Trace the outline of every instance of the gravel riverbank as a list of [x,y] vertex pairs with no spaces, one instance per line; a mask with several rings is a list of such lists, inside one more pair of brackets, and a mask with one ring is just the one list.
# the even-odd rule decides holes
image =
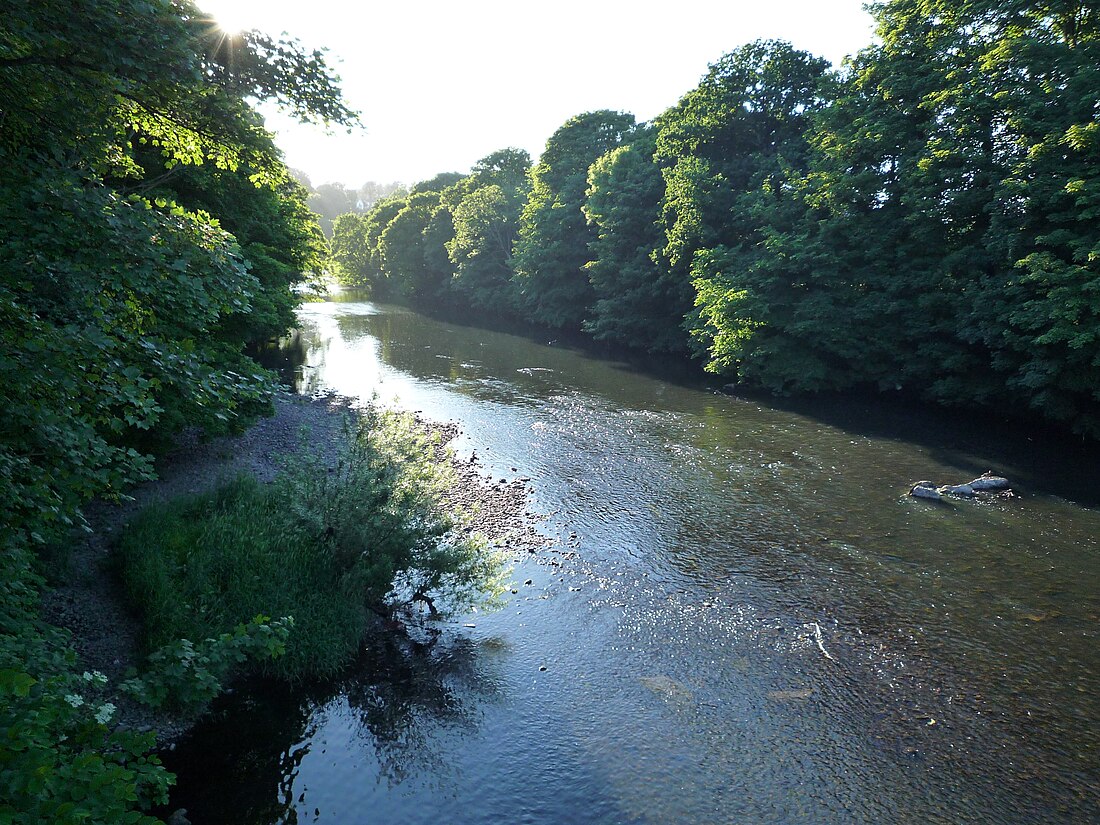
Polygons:
[[[115,685],[139,658],[139,622],[128,610],[107,565],[111,544],[125,523],[143,507],[212,488],[221,480],[248,473],[265,482],[275,478],[284,460],[306,450],[326,466],[334,466],[346,425],[355,414],[347,400],[329,396],[311,398],[283,393],[275,398],[275,414],[238,436],[201,441],[194,436],[183,439],[176,450],[157,463],[158,479],[130,491],[132,499],[121,504],[95,501],[85,509],[91,532],[75,544],[57,583],[43,597],[43,617],[51,623],[69,630],[83,669],[101,671]],[[496,481],[484,475],[474,460],[460,461],[449,455],[444,446],[460,433],[456,424],[420,420],[420,425],[442,437],[436,460],[453,462],[456,480],[448,495],[448,502],[473,514],[471,528],[484,534],[489,540],[514,552],[534,552],[549,543],[535,528],[536,520],[527,511],[528,490],[523,480]],[[136,728],[157,730],[162,743],[176,738],[187,728],[187,720],[171,719],[117,696],[120,724]]]

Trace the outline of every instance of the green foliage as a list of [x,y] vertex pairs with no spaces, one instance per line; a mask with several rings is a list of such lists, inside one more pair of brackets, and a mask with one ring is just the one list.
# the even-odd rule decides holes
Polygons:
[[313,224],[250,100],[270,99],[302,118],[349,125],[354,123],[320,54],[254,33],[228,39],[213,29],[189,0],[45,0],[6,8],[0,35],[0,285],[0,496],[6,501],[0,583],[0,822],[153,822],[139,812],[164,799],[170,778],[148,754],[154,738],[112,730],[100,678],[80,672],[65,635],[39,621],[32,551],[63,540],[81,520],[80,507],[93,496],[119,497],[132,483],[152,476],[152,453],[187,425],[216,433],[238,428],[269,408],[269,376],[241,354],[244,341],[278,333],[290,319],[291,287],[322,253]]
[[602,110],[572,117],[551,136],[540,160],[531,173],[531,190],[521,216],[514,263],[522,310],[528,319],[549,327],[579,330],[595,298],[584,266],[590,261],[589,243],[597,237],[594,229],[588,226],[582,211],[587,189],[589,167],[598,158],[627,139],[636,125],[631,114]]
[[320,48],[306,54],[296,41],[276,38],[258,31],[248,31],[228,36],[223,32],[212,30],[207,20],[190,13],[189,4],[184,4],[193,37],[197,36],[205,47],[205,68],[208,77],[230,96],[244,100],[254,99],[274,102],[301,121],[326,125],[337,124],[349,129],[358,123],[358,115],[345,105],[335,76],[324,60],[325,50]]
[[269,617],[258,615],[248,622],[239,624],[232,630],[196,644],[187,639],[179,639],[156,650],[148,657],[145,671],[141,676],[133,675],[119,686],[122,690],[137,700],[154,708],[167,706],[182,713],[200,713],[222,692],[224,683],[247,663],[276,658],[284,654],[294,623],[291,617],[272,622]]
[[152,825],[158,821],[140,813],[154,804],[165,804],[172,779],[152,753],[153,735],[112,729],[115,706],[104,700],[106,680],[101,674],[80,671],[66,634],[39,621],[37,594],[43,583],[32,574],[29,553],[10,544],[0,556],[0,821],[14,824],[112,822]]
[[772,329],[771,304],[765,298],[750,309],[745,301],[768,293],[771,287],[760,279],[764,272],[756,262],[766,244],[776,200],[786,197],[790,179],[804,169],[808,150],[806,132],[809,115],[824,104],[826,61],[777,41],[757,41],[738,49],[711,66],[701,83],[658,119],[656,154],[664,169],[666,187],[663,212],[667,243],[659,254],[673,279],[692,280],[700,312],[691,334],[706,348],[710,369],[738,373],[749,345]]
[[8,175],[0,186],[0,222],[7,238],[0,248],[0,339],[6,355],[0,363],[0,399],[7,413],[0,427],[0,491],[15,508],[10,528],[41,539],[66,528],[77,518],[80,504],[96,494],[119,494],[126,486],[149,475],[149,459],[139,452],[151,435],[171,433],[188,423],[220,431],[262,412],[267,403],[267,375],[229,346],[210,337],[207,331],[228,315],[247,313],[258,284],[246,269],[236,242],[205,219],[178,209],[160,210],[138,197],[121,198],[103,185],[24,160],[21,174]]
[[[118,495],[128,484],[149,476],[149,452],[187,424],[218,432],[239,426],[268,409],[267,375],[240,354],[244,340],[278,334],[290,318],[290,286],[320,253],[315,230],[267,135],[244,96],[267,95],[300,115],[351,124],[355,117],[342,106],[323,60],[258,35],[219,40],[188,1],[59,4],[51,1],[13,8],[0,43],[0,159],[8,172],[0,184],[0,316],[5,356],[0,365],[5,422],[0,428],[0,494],[16,504],[10,528],[40,544],[79,518],[79,504],[96,494]],[[237,241],[205,209],[213,210],[243,236]],[[208,165],[181,175],[181,166]],[[175,203],[177,193],[194,212]]]
[[396,298],[430,308],[450,301],[470,310],[510,315],[514,308],[512,249],[516,237],[519,214],[529,189],[530,158],[526,152],[512,148],[500,150],[476,162],[470,175],[442,174],[414,186],[410,194],[378,202],[364,215],[343,215],[335,222],[332,251],[342,283],[370,288],[373,296],[383,300]]
[[453,288],[471,307],[506,314],[511,309],[512,295],[512,247],[516,237],[519,201],[516,197],[509,198],[498,185],[488,185],[477,189],[461,200],[453,215],[453,236],[447,244],[447,252],[455,267]]
[[518,232],[519,216],[529,192],[530,157],[525,151],[511,148],[497,151],[478,161],[467,179],[444,193],[444,200],[452,203],[452,236],[445,246],[455,270],[452,286],[453,294],[472,309],[499,315],[509,315],[515,312],[512,255]]
[[340,216],[335,223],[331,247],[333,259],[338,265],[337,274],[343,284],[369,290],[372,296],[380,300],[394,297],[400,293],[399,285],[389,280],[384,265],[381,247],[381,236],[395,216],[406,206],[408,195],[398,195],[380,201],[364,215],[352,214]]
[[261,178],[281,165],[247,99],[273,100],[300,118],[351,126],[358,120],[341,102],[338,88],[320,53],[305,54],[295,42],[275,40],[256,32],[229,38],[208,23],[189,0],[90,0],[76,4],[46,0],[17,7],[7,16],[0,46],[0,110],[5,112],[0,141],[6,150],[36,144],[68,165],[77,157],[101,171],[111,169],[141,174],[126,148],[133,134],[161,151],[170,164],[209,161],[225,169],[247,161]]
[[439,173],[432,178],[413,185],[409,192],[409,195],[425,194],[432,193],[439,193],[459,182],[466,177],[461,173],[455,172]]
[[177,202],[190,211],[215,216],[220,227],[231,234],[240,246],[240,253],[256,283],[248,310],[230,313],[209,330],[210,335],[235,347],[279,337],[295,322],[294,311],[298,303],[297,288],[305,284],[316,287],[329,261],[329,251],[315,215],[306,204],[307,191],[289,176],[269,186],[256,186],[251,180],[251,169],[245,165],[232,172],[203,165],[182,167],[147,191],[149,196]]
[[169,664],[179,639],[200,640],[215,639],[258,614],[294,616],[296,628],[286,656],[262,665],[263,669],[292,678],[335,671],[353,651],[363,626],[363,617],[341,586],[339,575],[318,552],[317,539],[288,514],[281,497],[246,476],[206,494],[186,498],[143,512],[127,529],[118,549],[118,560],[126,591],[142,617],[146,648],[152,653],[165,649]]
[[347,213],[337,217],[333,224],[333,233],[329,244],[334,265],[334,275],[341,284],[363,288],[370,288],[373,281],[380,277],[380,273],[376,275],[371,266],[372,258],[366,235],[367,219],[365,215],[354,213]]
[[[141,514],[127,529],[117,553],[127,592],[143,616],[149,649],[172,646],[160,655],[161,668],[191,666],[181,660],[199,653],[180,646],[179,639],[217,639],[258,612],[294,617],[294,628],[286,642],[286,655],[258,666],[265,672],[292,680],[332,674],[352,659],[364,639],[367,611],[425,598],[441,608],[460,609],[489,600],[500,590],[501,557],[476,540],[460,539],[441,497],[451,481],[449,466],[431,459],[437,446],[406,416],[370,409],[349,436],[340,463],[332,473],[310,460],[288,466],[270,486],[243,477],[212,492],[172,502]],[[221,677],[208,659],[201,665],[213,675],[199,680],[198,691]],[[233,665],[240,651],[232,645],[216,654]]]
[[657,262],[658,251],[664,246],[664,233],[660,221],[662,200],[666,186],[654,158],[656,136],[651,127],[638,131],[632,141],[602,156],[590,167],[584,212],[589,224],[599,232],[589,245],[592,259],[585,267],[596,298],[583,328],[597,339],[607,340],[651,352],[683,352],[688,340],[681,326],[694,298],[687,280],[671,273]]
[[524,150],[511,147],[493,152],[476,162],[472,168],[471,175],[477,186],[497,185],[507,192],[514,190],[526,192],[531,168],[531,156]]
[[[425,234],[439,210],[440,192],[431,190],[412,193],[383,230],[379,239],[379,250],[382,268],[388,282],[405,298],[421,304],[435,302],[447,287],[451,276],[450,265],[442,255],[430,255]],[[435,251],[445,244],[436,239]]]
[[1100,324],[1095,285],[1100,274],[1096,221],[1097,146],[1094,135],[1100,41],[1097,17],[1076,4],[923,3],[897,0],[878,9],[880,44],[860,54],[834,105],[821,114],[813,134],[814,151],[805,189],[806,220],[794,232],[811,242],[804,254],[829,263],[825,310],[838,328],[856,330],[865,318],[878,318],[877,327],[833,350],[835,386],[862,380],[909,388],[930,399],[950,404],[991,405],[1020,413],[1031,410],[1085,432],[1100,434],[1100,362],[1094,333]]
[[[599,111],[572,118],[554,134],[530,176],[524,207],[515,225],[510,185],[484,175],[503,174],[513,180],[524,159],[497,152],[444,190],[428,230],[407,235],[442,280],[441,242],[453,269],[448,299],[480,311],[510,311],[535,324],[586,331],[594,337],[653,351],[690,349],[714,372],[779,393],[838,391],[861,386],[906,393],[941,403],[1046,418],[1092,436],[1100,435],[1100,164],[1100,15],[1089,3],[892,0],[874,5],[879,40],[832,73],[825,61],[778,41],[754,41],[720,58],[694,88],[644,130],[628,115]],[[364,243],[347,243],[347,268],[382,279],[376,241],[396,213],[389,213]],[[511,269],[511,291],[500,282]]]

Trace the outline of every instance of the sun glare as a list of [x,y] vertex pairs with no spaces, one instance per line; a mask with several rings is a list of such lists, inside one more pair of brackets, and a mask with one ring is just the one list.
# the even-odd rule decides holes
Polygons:
[[200,8],[210,16],[218,27],[227,34],[236,34],[254,27],[255,23],[252,19],[250,3],[239,0],[204,0],[199,4]]

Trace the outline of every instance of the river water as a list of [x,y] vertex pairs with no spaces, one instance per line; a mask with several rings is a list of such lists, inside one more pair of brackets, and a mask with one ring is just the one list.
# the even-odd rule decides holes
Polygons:
[[[186,806],[193,823],[275,823],[1079,823],[1100,821],[1100,466],[1083,447],[974,418],[864,400],[787,405],[718,394],[695,379],[663,380],[569,348],[429,319],[404,309],[349,300],[307,305],[301,312],[301,388],[379,400],[460,425],[459,456],[473,452],[493,478],[530,478],[530,503],[556,547],[516,558],[514,593],[498,612],[458,617],[432,646],[398,635],[374,642],[357,668],[338,684],[310,690],[241,692],[225,703],[166,760],[181,778],[172,806]],[[904,495],[914,480],[961,483],[989,469],[1013,479],[1018,496],[936,506]]]

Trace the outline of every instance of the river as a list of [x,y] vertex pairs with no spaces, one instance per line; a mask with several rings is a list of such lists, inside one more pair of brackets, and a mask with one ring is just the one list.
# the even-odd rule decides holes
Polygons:
[[[570,348],[429,319],[404,309],[344,299],[301,309],[301,389],[381,400],[462,426],[456,452],[473,453],[494,478],[530,478],[530,505],[557,546],[516,558],[514,593],[500,611],[449,621],[434,646],[396,636],[374,642],[355,671],[338,684],[309,690],[244,692],[230,698],[166,759],[181,779],[172,804],[186,806],[193,823],[285,823],[1079,823],[1100,820],[1100,474],[1095,451],[958,412],[940,413],[873,400],[781,404],[720,395],[696,379],[664,380]],[[914,480],[961,483],[989,469],[1012,478],[1017,496],[935,506],[904,495]]]

